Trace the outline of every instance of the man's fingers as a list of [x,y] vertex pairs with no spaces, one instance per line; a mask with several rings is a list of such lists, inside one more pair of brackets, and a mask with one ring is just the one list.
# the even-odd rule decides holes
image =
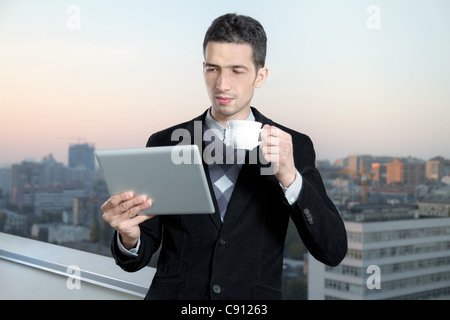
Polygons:
[[[141,196],[143,197],[138,197],[131,200],[127,202],[125,206],[119,205],[116,209],[115,215],[120,216],[119,220],[125,220],[134,218],[136,216],[142,211],[148,208],[152,205],[152,201],[151,200],[147,200],[145,196]],[[125,211],[121,210],[125,208],[126,209]]]
[[263,126],[263,130],[261,136],[261,149],[267,161],[272,161],[268,159],[270,159],[271,155],[274,155],[279,153],[279,147],[278,149],[279,143],[279,131],[280,131],[277,127],[271,126],[267,124]]
[[110,198],[102,207],[104,221],[111,222],[116,219],[118,219],[117,222],[132,218],[139,214],[142,211],[148,208],[152,205],[152,200],[150,200],[144,195],[139,196],[135,198],[133,193],[129,192],[115,195]]
[[137,224],[139,224],[145,221],[154,217],[156,215],[151,215],[142,214],[135,216],[132,220]]
[[277,146],[270,146],[266,145],[262,147],[262,151],[264,155],[279,155],[280,153],[280,148]]
[[133,192],[125,192],[118,194],[114,195],[105,202],[101,207],[103,212],[114,208],[118,206],[123,202],[131,199],[135,196]]
[[292,139],[291,135],[287,133],[275,126],[265,125],[261,134],[261,138],[262,142],[260,147],[263,155],[266,161],[271,162],[279,163],[281,164],[286,162],[291,157],[292,153]]
[[114,214],[112,215],[107,212],[103,214],[103,219],[111,225],[114,229],[121,230],[127,230],[139,224],[148,219],[152,218],[154,215],[139,214],[144,210],[152,206],[152,200],[148,200],[143,203],[139,205],[132,207],[126,211],[119,214]]
[[139,200],[135,202],[134,206],[133,206],[128,209],[123,213],[129,218],[133,218],[139,214],[142,211],[152,206],[152,200],[147,200],[146,196],[141,196]]
[[263,146],[264,145],[271,146],[275,146],[279,145],[279,141],[281,133],[281,130],[275,126],[265,125],[261,134],[261,138]]
[[126,212],[133,208],[142,204],[146,202],[147,200],[147,196],[143,195],[142,195],[133,198],[130,200],[122,202],[117,206],[120,210],[120,212]]

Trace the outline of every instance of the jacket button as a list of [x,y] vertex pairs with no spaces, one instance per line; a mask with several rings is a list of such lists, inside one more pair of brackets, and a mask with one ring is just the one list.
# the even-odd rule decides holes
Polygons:
[[221,292],[222,290],[220,286],[218,285],[214,285],[213,288],[213,292],[217,294]]
[[226,244],[226,241],[225,240],[221,238],[221,240],[220,238],[218,243],[220,243],[218,244],[222,246]]

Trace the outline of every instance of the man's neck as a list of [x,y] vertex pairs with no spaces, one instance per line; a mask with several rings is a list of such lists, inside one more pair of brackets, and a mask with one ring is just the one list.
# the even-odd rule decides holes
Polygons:
[[219,114],[215,113],[213,108],[211,106],[210,111],[211,115],[213,119],[224,127],[226,128],[227,126],[227,121],[236,120],[246,120],[248,119],[251,112],[250,111],[250,107],[245,108],[243,109],[238,113],[231,116],[226,116]]

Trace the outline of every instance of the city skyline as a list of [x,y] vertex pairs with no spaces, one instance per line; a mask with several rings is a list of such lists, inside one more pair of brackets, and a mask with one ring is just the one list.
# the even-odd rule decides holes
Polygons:
[[[95,143],[87,141],[80,142],[80,141],[67,145],[66,153],[63,160],[56,157],[54,153],[50,151],[50,152],[39,157],[27,156],[21,160],[14,162],[6,162],[0,163],[0,168],[7,167],[15,164],[19,164],[25,162],[34,162],[39,163],[46,160],[50,158],[54,161],[58,163],[62,163],[65,167],[71,167],[70,162],[70,157],[71,149],[81,147],[92,148],[92,152],[99,149],[95,148]],[[428,158],[422,158],[411,154],[407,155],[403,155],[394,156],[386,154],[375,154],[368,152],[370,153],[358,154],[350,154],[340,158],[336,159],[321,159],[317,158],[316,161],[322,162],[327,161],[332,165],[340,166],[335,163],[339,163],[343,160],[347,160],[352,157],[367,157],[367,156],[375,158],[388,158],[404,160],[413,159],[425,162],[429,161],[435,158],[440,157],[450,161],[450,158],[445,157],[440,154],[436,154],[435,156]],[[96,168],[98,164],[97,161],[94,156],[94,160]]]
[[445,15],[450,9],[449,1],[349,1],[261,1],[230,1],[226,3],[212,1],[150,1],[131,4],[124,1],[110,1],[107,5],[84,0],[64,1],[6,1],[0,1],[0,138],[0,163],[19,163],[29,157],[40,160],[51,152],[57,161],[68,164],[68,144],[81,140],[95,144],[96,149],[144,147],[150,134],[197,116],[209,107],[201,67],[203,60],[201,45],[205,31],[214,18],[226,12],[235,12],[252,16],[262,23],[268,35],[268,57],[269,77],[267,83],[254,94],[253,105],[276,122],[309,135],[314,143],[318,160],[335,160],[356,154],[384,155],[398,157],[416,157],[426,161],[436,156],[450,158],[449,137],[450,102],[447,87],[450,82],[450,44],[448,33],[450,22]]

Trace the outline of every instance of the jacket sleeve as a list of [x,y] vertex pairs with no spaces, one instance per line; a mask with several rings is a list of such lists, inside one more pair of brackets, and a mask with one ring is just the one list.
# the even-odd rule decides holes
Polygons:
[[[121,252],[118,246],[117,239],[117,231],[115,231],[111,242],[111,248],[112,254],[116,262],[116,264],[126,271],[132,272],[137,271],[149,264],[153,255],[158,249],[161,243],[162,235],[162,217],[157,215],[157,216],[145,221],[139,225],[141,233],[140,238],[141,243],[136,256],[127,255]],[[157,144],[157,139],[156,135],[152,135],[149,139],[146,146],[149,147]]]
[[319,261],[327,265],[336,266],[343,260],[347,252],[347,237],[344,224],[337,209],[327,195],[321,176],[315,166],[315,153],[312,142],[309,137],[303,135],[303,140],[298,137],[293,137],[294,147],[294,159],[296,167],[302,176],[303,180],[302,188],[297,202],[293,204],[293,211],[291,216],[301,238],[309,252]]
[[160,216],[156,216],[140,224],[141,234],[140,238],[141,242],[139,249],[136,256],[130,256],[122,253],[119,248],[117,242],[117,231],[115,231],[111,244],[111,248],[112,254],[116,262],[123,270],[131,272],[137,271],[148,265],[153,255],[159,247],[161,242],[161,229]]

